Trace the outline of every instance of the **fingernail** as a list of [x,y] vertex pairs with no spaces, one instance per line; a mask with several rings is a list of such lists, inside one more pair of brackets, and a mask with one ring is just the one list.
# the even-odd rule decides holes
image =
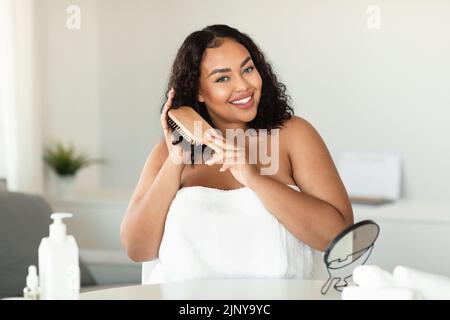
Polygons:
[[224,172],[225,171],[223,167],[222,169],[221,167],[220,172]]

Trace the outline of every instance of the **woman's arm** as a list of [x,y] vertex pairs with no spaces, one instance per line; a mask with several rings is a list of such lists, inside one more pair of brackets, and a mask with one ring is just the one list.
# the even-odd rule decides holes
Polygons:
[[287,145],[292,166],[293,177],[302,192],[298,192],[286,185],[268,176],[258,175],[252,181],[249,186],[259,197],[267,209],[295,236],[306,244],[316,249],[324,251],[330,242],[346,227],[353,224],[353,211],[347,193],[334,164],[331,156],[324,142],[312,125],[305,120],[298,117],[293,117],[286,126],[286,133],[290,139],[283,139]]
[[183,165],[176,165],[170,159],[164,139],[154,147],[147,160],[135,191],[132,196],[126,213],[122,221],[120,230],[121,240],[129,255],[132,260],[139,262],[150,260],[157,258],[163,234],[167,212],[174,197],[180,187],[181,174],[183,169]]

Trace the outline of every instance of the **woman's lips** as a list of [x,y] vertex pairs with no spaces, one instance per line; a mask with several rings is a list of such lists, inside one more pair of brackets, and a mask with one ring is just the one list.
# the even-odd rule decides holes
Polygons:
[[254,94],[252,94],[251,97],[247,103],[243,104],[234,104],[230,102],[229,103],[236,107],[240,109],[246,109],[250,108],[253,104],[254,100]]

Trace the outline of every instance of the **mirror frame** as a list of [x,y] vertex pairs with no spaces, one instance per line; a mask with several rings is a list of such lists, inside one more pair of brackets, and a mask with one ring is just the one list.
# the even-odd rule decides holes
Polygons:
[[323,257],[324,262],[327,266],[328,268],[328,264],[327,260],[331,251],[338,242],[350,232],[360,227],[361,226],[368,224],[373,224],[377,226],[377,233],[375,238],[373,241],[374,244],[378,238],[380,232],[380,228],[378,224],[375,222],[371,220],[364,220],[350,226],[346,228],[337,235],[330,243],[325,250],[324,259]]
[[[330,264],[328,261],[329,256],[332,250],[339,241],[346,236],[351,232],[365,225],[372,224],[377,227],[377,231],[376,235],[371,244],[368,248],[368,255],[364,260],[361,265],[365,264],[372,252],[375,243],[379,236],[380,232],[380,227],[375,221],[371,220],[363,220],[359,222],[354,224],[353,224],[342,231],[334,238],[326,248],[323,260],[325,264],[329,277],[325,282],[320,292],[324,295],[327,293],[333,281],[337,279],[339,281],[333,287],[338,291],[342,291],[341,288],[348,285],[347,280],[349,278],[353,275],[352,274],[346,277],[333,277],[330,269],[341,269],[339,268],[330,268]],[[341,280],[346,284],[343,285],[339,285]]]

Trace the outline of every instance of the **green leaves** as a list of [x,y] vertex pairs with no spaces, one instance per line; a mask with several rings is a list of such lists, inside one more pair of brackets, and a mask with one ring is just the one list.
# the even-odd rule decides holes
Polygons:
[[48,147],[44,149],[44,159],[45,163],[51,167],[58,175],[63,176],[73,176],[81,169],[88,166],[95,164],[102,164],[106,162],[101,159],[96,159],[90,158],[87,154],[82,152],[78,153],[75,148],[72,144],[66,146],[59,141],[53,148]]

